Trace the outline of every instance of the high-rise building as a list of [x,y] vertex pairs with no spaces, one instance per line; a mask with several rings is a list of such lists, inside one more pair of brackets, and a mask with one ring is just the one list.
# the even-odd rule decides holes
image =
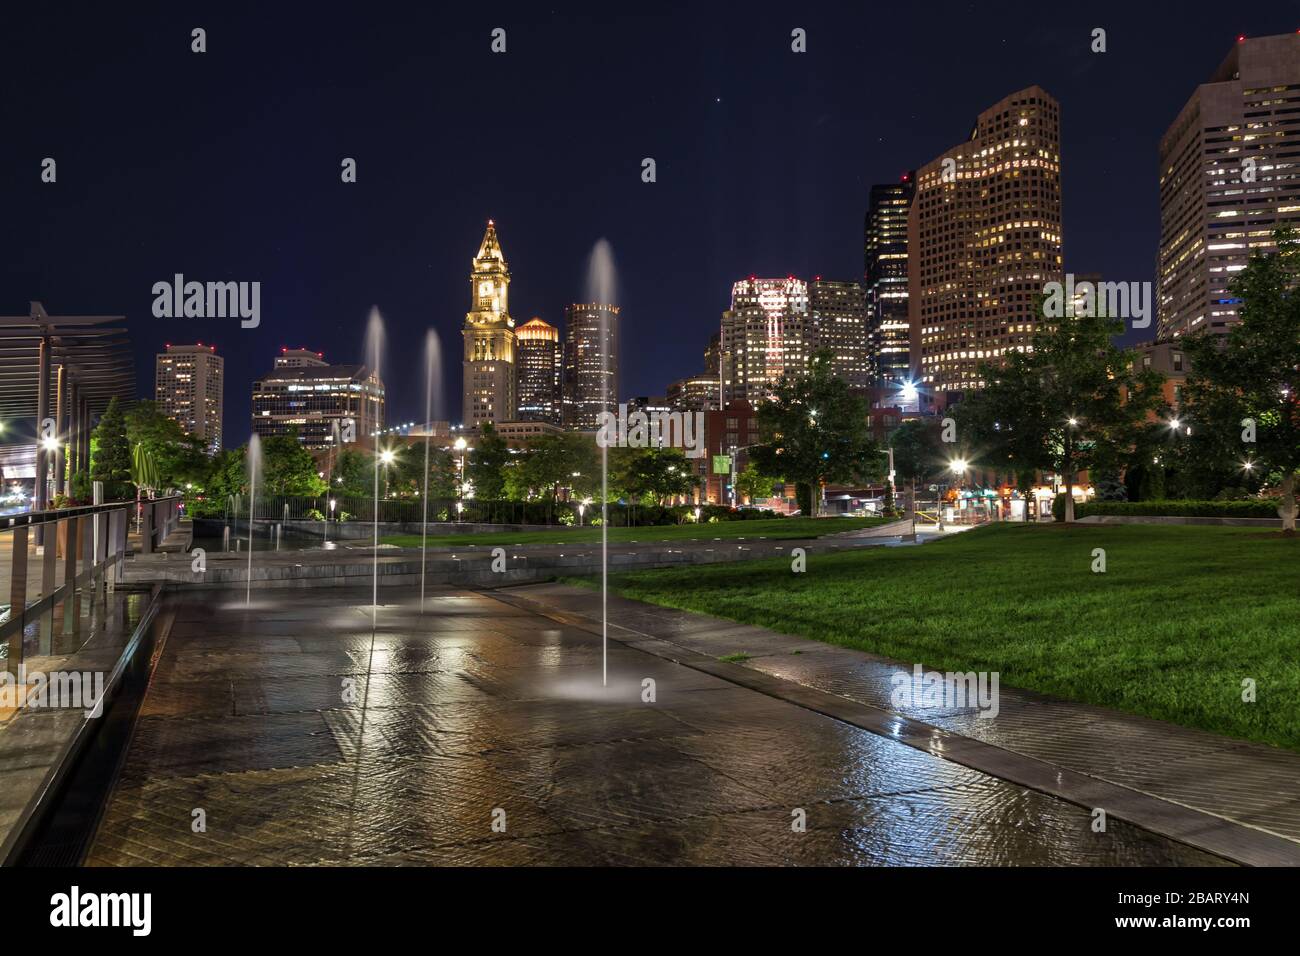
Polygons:
[[562,358],[558,329],[536,317],[516,328],[517,406],[518,420],[544,422],[557,425],[562,424],[562,394],[561,390]]
[[761,279],[750,277],[733,284],[731,308],[722,313],[720,333],[720,366],[722,403],[744,400],[753,404],[768,397],[772,388],[783,375],[801,373],[806,369],[809,351],[809,300],[807,283],[799,279]]
[[220,452],[222,444],[224,359],[216,354],[215,346],[198,343],[193,345],[165,345],[165,352],[156,355],[155,399],[162,413],[178,422],[185,432],[202,440],[209,454]]
[[615,410],[618,403],[618,327],[619,307],[613,304],[570,304],[565,311],[565,339],[563,355],[563,421],[565,429],[596,430],[600,411]]
[[1213,334],[1225,334],[1236,319],[1239,302],[1228,289],[1228,282],[1246,265],[1249,255],[1274,249],[1273,231],[1287,223],[1300,227],[1300,37],[1300,33],[1240,39],[1210,79],[1195,90],[1159,143],[1161,231],[1158,259],[1157,337],[1165,339],[1207,329]]
[[463,376],[463,425],[469,429],[487,422],[514,420],[516,411],[515,331],[508,305],[509,270],[499,242],[493,220],[489,221],[471,272],[472,306],[465,318]]
[[978,115],[968,139],[919,168],[908,229],[909,303],[913,377],[928,396],[942,405],[955,394],[985,386],[977,367],[986,362],[997,363],[1007,351],[1024,350],[1043,317],[1038,304],[1045,282],[1062,281],[1062,250],[1059,104],[1040,87],[1032,86],[1010,95]]
[[831,353],[833,373],[855,389],[866,390],[871,384],[867,322],[866,290],[863,283],[827,280],[817,276],[809,285],[810,350],[827,350]]
[[363,442],[385,426],[385,392],[383,383],[363,365],[319,365],[305,362],[298,365],[278,367],[252,384],[252,430],[262,438],[296,433],[299,442],[307,448],[316,449],[328,447],[336,440],[349,441],[345,419],[353,422],[353,440]]
[[915,190],[915,172],[907,172],[898,183],[872,185],[864,229],[864,274],[867,286],[868,328],[871,373],[874,384],[885,386],[903,385],[911,378],[911,348],[908,309],[908,217]]

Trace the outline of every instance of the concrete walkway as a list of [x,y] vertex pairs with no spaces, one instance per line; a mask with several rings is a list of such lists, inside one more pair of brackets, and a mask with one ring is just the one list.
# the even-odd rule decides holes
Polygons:
[[560,622],[490,593],[438,588],[421,614],[418,591],[385,588],[373,630],[368,587],[299,593],[254,591],[251,608],[233,591],[189,590],[169,595],[168,618],[175,614],[121,774],[89,856],[92,864],[530,864],[535,865],[780,864],[1219,865],[1224,860],[1117,820],[1096,834],[1085,809],[656,654],[615,641],[608,646],[608,685],[602,684],[602,643],[589,627]]
[[[609,596],[610,637],[753,688],[910,743],[918,749],[1072,801],[1247,864],[1300,866],[1300,754],[1188,729],[1153,720],[1002,687],[998,715],[981,718],[975,709],[896,708],[891,700],[895,673],[912,673],[912,664],[717,618]],[[599,632],[602,602],[598,591],[552,583],[495,592],[502,600]],[[720,663],[718,657],[749,654],[743,662]]]

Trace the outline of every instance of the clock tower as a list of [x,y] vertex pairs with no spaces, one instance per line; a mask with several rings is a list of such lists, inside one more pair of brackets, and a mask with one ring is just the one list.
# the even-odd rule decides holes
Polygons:
[[471,310],[467,313],[463,333],[464,344],[463,423],[467,428],[477,427],[486,422],[512,421],[516,413],[515,346],[514,322],[508,310],[508,290],[510,275],[493,223],[490,219],[471,272]]

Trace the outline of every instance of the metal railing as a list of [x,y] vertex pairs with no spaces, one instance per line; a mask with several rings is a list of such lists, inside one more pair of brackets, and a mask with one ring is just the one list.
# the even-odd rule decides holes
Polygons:
[[[0,643],[7,646],[6,668],[16,676],[22,663],[24,631],[29,624],[40,621],[43,634],[52,626],[55,607],[64,602],[66,622],[71,601],[89,595],[96,600],[120,581],[130,525],[137,502],[128,501],[25,513],[0,517],[0,532],[9,534],[7,591],[9,600],[8,616],[0,622]],[[148,554],[177,527],[181,497],[170,497],[140,502],[141,551]],[[31,566],[39,560],[39,569]]]

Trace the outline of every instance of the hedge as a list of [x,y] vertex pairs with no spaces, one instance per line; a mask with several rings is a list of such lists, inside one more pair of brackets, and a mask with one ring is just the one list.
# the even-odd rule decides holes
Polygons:
[[[1130,502],[1098,502],[1076,503],[1075,510],[1076,519],[1093,515],[1245,518],[1277,518],[1280,501],[1276,499],[1248,499],[1223,501],[1185,500],[1157,500]],[[1057,496],[1053,508],[1054,517],[1059,521],[1064,518],[1064,494]]]

